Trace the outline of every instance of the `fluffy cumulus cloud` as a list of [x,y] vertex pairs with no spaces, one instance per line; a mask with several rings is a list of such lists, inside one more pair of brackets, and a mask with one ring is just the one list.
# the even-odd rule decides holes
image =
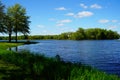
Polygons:
[[117,28],[117,26],[109,26],[108,29],[113,29]]
[[68,10],[64,7],[58,7],[60,8],[55,8],[55,10],[62,10],[60,11],[64,10]]
[[119,21],[117,20],[110,20],[106,19],[102,19],[97,22],[102,23],[109,23],[110,22],[115,23]]
[[81,3],[80,6],[85,9],[89,8],[87,7],[89,6],[84,5],[86,4]]
[[97,4],[94,4],[90,6],[90,8],[97,9],[101,9],[103,7]]
[[57,23],[56,26],[64,26],[64,24],[62,23]]
[[57,22],[59,23],[69,23],[73,21],[69,19],[64,19],[66,20],[61,20]]
[[93,15],[93,13],[89,11],[81,11],[83,12],[78,12],[77,16],[76,14],[75,17],[78,18],[89,17]]
[[42,28],[46,27],[43,25],[37,25],[37,27]]
[[76,14],[72,13],[68,13],[65,15],[70,16],[74,16]]
[[110,21],[106,19],[102,19],[97,22],[102,23],[108,23]]
[[76,13],[67,13],[66,16],[71,16],[75,18],[78,18],[89,17],[93,15],[93,12],[87,11],[82,11],[75,14]]
[[89,6],[85,5],[84,3],[80,3],[80,7],[84,8],[85,9],[89,8],[96,9],[101,9],[102,7],[102,6],[97,4],[93,4]]
[[118,20],[112,20],[113,24],[114,23],[118,22]]
[[73,21],[69,19],[66,19],[64,20],[57,21],[57,25],[55,26],[63,26],[67,23],[71,23]]
[[74,32],[76,30],[72,29],[74,28],[68,27],[64,26],[66,27],[59,28],[59,30],[61,33],[66,32]]

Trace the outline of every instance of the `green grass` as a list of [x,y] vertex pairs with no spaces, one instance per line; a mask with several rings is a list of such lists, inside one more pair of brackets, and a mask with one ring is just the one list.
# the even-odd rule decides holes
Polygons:
[[24,44],[22,43],[9,43],[3,42],[5,43],[0,43],[0,50],[6,50],[8,48],[13,47]]
[[[0,80],[7,80],[5,79],[9,78],[9,76],[13,74],[14,73],[16,73],[14,72],[18,70],[21,69],[17,66],[13,64],[11,64],[1,59],[3,57],[0,56]],[[6,50],[7,48],[14,47],[20,45],[22,45],[22,43],[17,44],[15,43],[7,43],[3,42],[5,43],[0,43],[0,55],[8,54],[12,53],[14,52]]]
[[80,68],[75,67],[73,70],[72,70],[70,79],[73,80],[120,80],[120,78],[119,78],[115,75],[109,75],[104,72],[99,71],[95,69],[93,69],[89,67],[85,66],[87,67],[83,66]]
[[[19,45],[20,44],[6,43],[5,44],[1,46],[4,46],[3,51],[4,52],[0,52],[0,80],[33,80],[120,80],[120,78],[114,75],[109,75],[105,73],[92,68],[88,66],[85,66],[81,64],[76,63],[76,64],[71,63],[69,62],[65,62],[61,61],[59,56],[58,55],[54,58],[48,58],[42,55],[35,54],[31,53],[28,51],[23,51],[19,53],[15,52],[4,50],[7,49],[6,45],[10,47]],[[0,44],[2,44],[1,42]]]

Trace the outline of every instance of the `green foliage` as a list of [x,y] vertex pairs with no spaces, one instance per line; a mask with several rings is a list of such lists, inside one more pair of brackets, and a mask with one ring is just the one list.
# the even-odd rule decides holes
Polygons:
[[29,16],[26,15],[26,9],[19,4],[16,4],[7,8],[7,10],[5,10],[5,7],[1,2],[0,0],[0,33],[4,33],[9,34],[9,39],[8,37],[10,43],[12,38],[11,37],[13,33],[14,32],[16,36],[15,37],[16,43],[17,41],[17,34],[20,33],[24,34],[24,35],[26,39],[27,34],[30,33],[29,28],[30,30],[29,25],[30,21],[29,20]]
[[[28,28],[30,21],[28,20],[29,18],[26,14],[26,9],[24,8],[19,4],[15,4],[15,5],[8,8],[7,11],[8,16],[10,17],[13,23],[12,26],[13,26],[13,30],[15,33],[16,37],[15,38],[17,43],[17,33],[20,32],[24,34],[25,36],[28,32],[29,34],[29,26]],[[8,29],[8,26],[7,27]]]
[[[67,62],[60,61],[53,58],[47,58],[43,56],[36,54],[31,53],[27,51],[23,51],[19,53],[12,53],[0,54],[1,57],[1,61],[2,60],[10,64],[13,64],[19,68],[16,68],[14,72],[16,73],[14,73],[10,72],[9,77],[7,77],[9,79],[15,79],[19,80],[23,79],[26,80],[24,79],[37,80],[63,80],[61,79],[68,80],[107,80],[105,79],[110,80],[120,80],[117,76],[109,75],[103,72],[98,71],[98,70],[93,69],[90,67],[84,66],[80,64],[75,64]],[[8,75],[4,76],[6,79],[6,77]],[[8,73],[4,73],[6,74]]]
[[[99,71],[95,69],[90,68],[92,67],[86,66],[87,67],[83,66],[79,67],[81,68],[76,67],[72,70],[70,80],[120,80],[119,78],[118,78],[114,75],[108,75],[104,72]],[[81,76],[80,77],[80,75],[81,75]]]
[[5,7],[1,2],[1,0],[0,1],[0,32],[3,33],[5,32],[5,26],[3,25],[5,12],[4,11]]
[[[22,45],[22,43],[0,43],[0,50],[5,50],[8,48],[13,47],[15,47],[19,45]],[[2,51],[0,51],[0,52],[1,52]]]
[[86,29],[80,28],[75,32],[69,32],[63,33],[59,35],[46,35],[42,36],[44,35],[39,35],[27,37],[30,39],[39,39],[37,40],[42,39],[51,39],[66,40],[100,40],[115,39],[119,39],[120,35],[116,32],[111,30],[102,29],[98,28],[92,28]]
[[[43,39],[41,40],[45,39],[43,40],[50,39],[65,40],[100,40],[115,39],[119,39],[120,35],[116,32],[111,30],[102,29],[98,28],[94,28],[84,29],[80,28],[75,32],[69,32],[63,33],[59,35],[41,35],[27,36],[28,35],[24,36],[25,35],[21,36],[18,36],[18,39],[21,40],[25,39],[38,40]],[[4,40],[8,40],[10,38],[6,37],[0,37],[0,39]],[[15,36],[10,37],[13,39],[15,39]]]
[[65,32],[67,33],[63,33],[58,36],[58,39],[62,40],[63,39],[70,39],[72,33],[73,34],[72,32]]

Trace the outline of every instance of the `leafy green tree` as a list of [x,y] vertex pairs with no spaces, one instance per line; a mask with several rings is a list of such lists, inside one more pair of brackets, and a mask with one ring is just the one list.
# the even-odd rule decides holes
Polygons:
[[76,32],[76,33],[78,36],[77,35],[78,39],[78,40],[82,40],[85,39],[85,30],[83,28],[79,28]]
[[108,39],[118,39],[119,38],[119,34],[116,32],[111,31],[113,30],[108,30],[106,33],[107,40]]
[[8,13],[11,18],[12,18],[13,24],[13,28],[14,26],[13,30],[15,33],[16,37],[15,38],[17,43],[17,33],[19,32],[24,34],[29,33],[29,26],[28,28],[30,21],[28,20],[29,18],[26,14],[26,9],[24,8],[19,4],[15,4],[15,5],[8,8]]
[[29,17],[30,16],[23,16],[22,21],[21,19],[22,24],[21,25],[19,25],[23,27],[19,29],[19,33],[20,31],[23,35],[24,33],[24,39],[28,39],[28,34],[30,33],[29,22],[30,24]]
[[75,40],[82,40],[86,39],[86,37],[85,30],[83,28],[79,28],[76,32],[72,33],[71,34],[70,39]]
[[5,7],[1,2],[0,0],[0,32],[3,33],[5,32],[5,27],[3,23],[5,12],[4,14],[4,9]]
[[13,24],[11,16],[10,18],[9,16],[6,12],[6,14],[4,18],[4,24],[6,31],[7,34],[9,34],[9,42],[11,42],[11,37],[13,30]]
[[70,39],[72,32],[67,32],[63,33],[59,35],[59,39]]
[[72,34],[71,37],[72,40],[80,40],[80,35],[79,34],[75,32],[75,33]]
[[[18,25],[21,26],[21,27],[19,27],[18,31],[19,30],[19,32],[23,33],[24,36],[24,39],[28,39],[28,34],[31,32],[29,30],[31,29],[29,28],[29,23],[31,22],[28,20],[29,18],[28,16],[24,16],[21,19],[22,24]],[[21,28],[22,27],[22,28]]]

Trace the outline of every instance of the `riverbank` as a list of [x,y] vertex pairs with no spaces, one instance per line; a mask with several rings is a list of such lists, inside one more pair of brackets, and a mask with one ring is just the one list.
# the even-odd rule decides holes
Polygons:
[[19,53],[5,50],[9,47],[12,47],[20,45],[23,45],[20,43],[0,43],[0,75],[0,79],[9,80],[26,80],[24,79],[29,80],[120,80],[117,76],[113,75],[109,75],[105,73],[92,68],[88,66],[85,66],[81,64],[73,64],[69,62],[65,62],[61,61],[59,56],[58,55],[54,58],[48,58],[42,55],[35,54],[31,53],[28,51],[23,51]]

